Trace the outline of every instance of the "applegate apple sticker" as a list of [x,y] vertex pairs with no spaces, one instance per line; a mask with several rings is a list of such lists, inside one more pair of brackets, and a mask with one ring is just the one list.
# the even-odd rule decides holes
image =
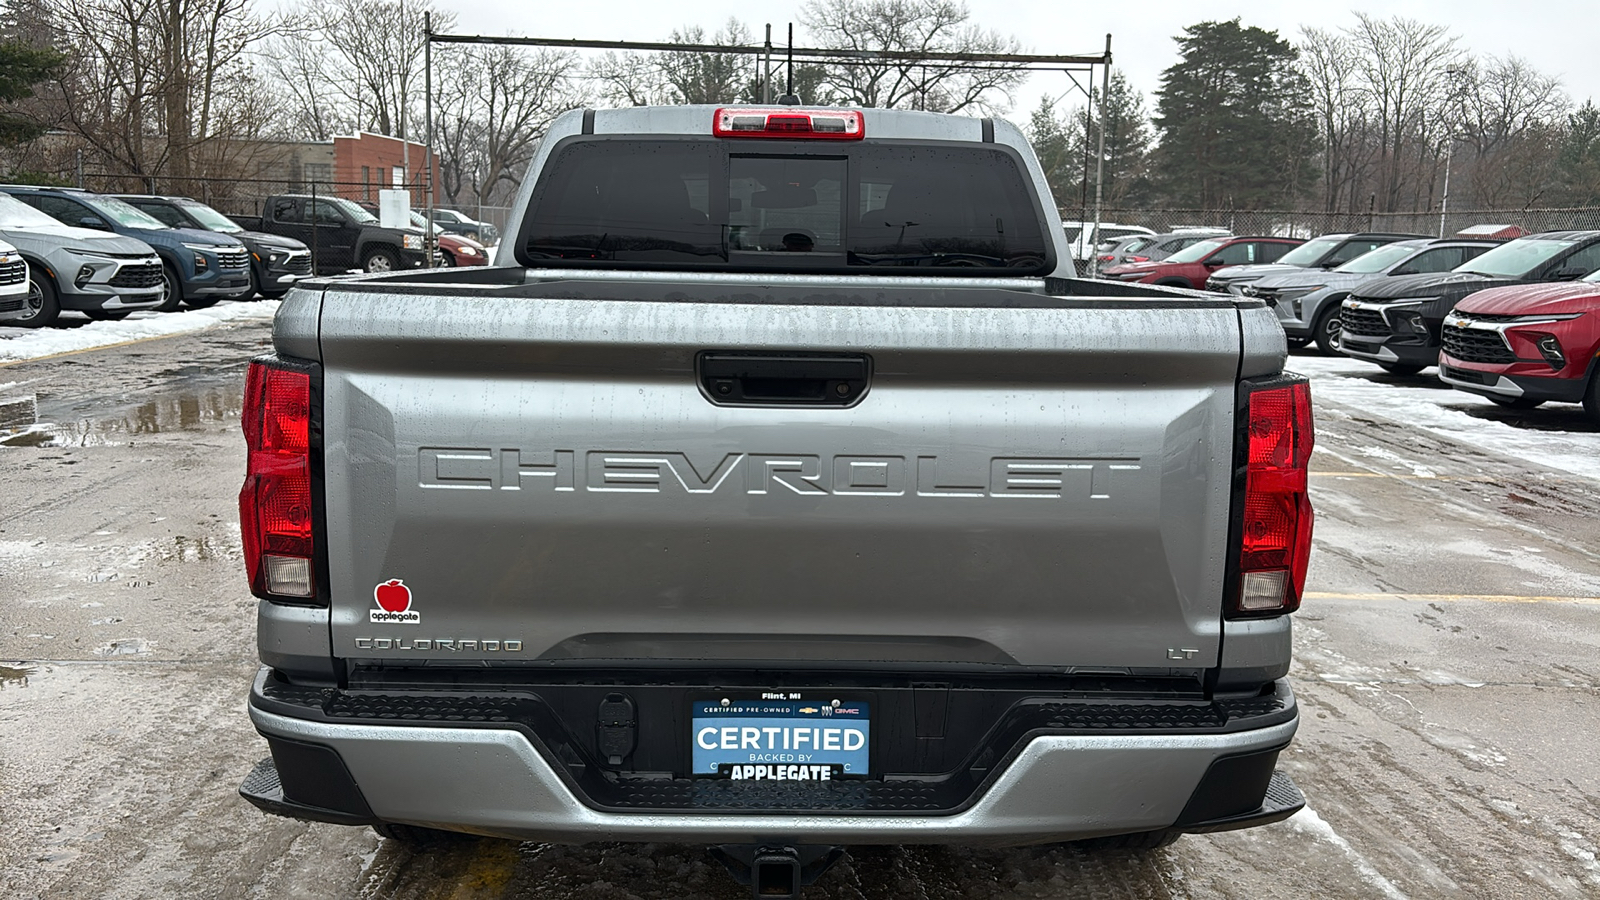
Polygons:
[[420,613],[410,609],[412,598],[412,592],[404,583],[402,579],[391,579],[374,586],[374,598],[378,608],[369,611],[369,622],[381,624],[416,624],[420,622]]

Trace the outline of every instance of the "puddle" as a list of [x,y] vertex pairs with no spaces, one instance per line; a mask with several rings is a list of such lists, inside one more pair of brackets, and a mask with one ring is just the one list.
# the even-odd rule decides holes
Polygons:
[[95,649],[95,654],[101,656],[124,656],[145,654],[151,651],[152,643],[144,639],[135,638],[131,639],[113,640]]
[[10,686],[28,687],[30,676],[36,672],[36,668],[21,665],[15,666],[0,665],[0,691]]
[[193,538],[182,535],[178,535],[173,538],[172,548],[162,547],[157,550],[163,560],[183,562],[209,561],[219,556],[219,552],[209,537]]
[[18,397],[0,397],[0,433],[20,430],[35,423],[37,419],[37,402],[35,394]]
[[217,424],[238,421],[242,405],[242,383],[234,377],[225,385],[176,393],[142,403],[111,415],[67,418],[54,422],[38,422],[37,402],[30,397],[26,412],[15,413],[9,426],[0,418],[0,445],[24,447],[80,447],[121,445],[141,436],[188,431],[203,431]]

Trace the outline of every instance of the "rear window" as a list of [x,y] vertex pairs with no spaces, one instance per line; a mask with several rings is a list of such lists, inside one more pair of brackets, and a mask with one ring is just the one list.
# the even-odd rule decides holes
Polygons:
[[545,167],[530,204],[521,261],[527,265],[685,269],[823,271],[856,272],[914,268],[940,274],[971,275],[977,270],[1003,270],[1010,275],[1043,274],[1054,268],[1039,213],[1015,156],[996,146],[854,144],[846,148],[791,142],[600,138],[568,141]]

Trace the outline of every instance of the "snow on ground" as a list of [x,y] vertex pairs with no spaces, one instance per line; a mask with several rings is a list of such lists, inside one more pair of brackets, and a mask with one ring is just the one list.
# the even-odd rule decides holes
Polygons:
[[[1311,377],[1313,402],[1327,401],[1415,427],[1497,454],[1521,459],[1579,476],[1600,480],[1600,429],[1584,420],[1577,405],[1550,403],[1532,411],[1512,412],[1500,409],[1487,399],[1459,390],[1443,389],[1432,369],[1410,379],[1391,376],[1372,364],[1344,357],[1332,358],[1301,353],[1290,356],[1285,368]],[[1564,431],[1545,426],[1559,420]]]
[[145,338],[158,337],[205,330],[227,321],[271,319],[280,304],[275,299],[249,302],[221,302],[208,309],[169,313],[140,311],[119,322],[91,322],[79,325],[82,320],[64,315],[57,327],[30,329],[0,326],[0,363],[30,359],[112,345]]

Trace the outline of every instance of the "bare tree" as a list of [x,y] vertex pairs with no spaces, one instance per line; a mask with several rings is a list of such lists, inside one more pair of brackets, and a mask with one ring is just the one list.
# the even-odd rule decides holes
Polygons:
[[1354,211],[1358,184],[1366,175],[1371,163],[1367,110],[1371,94],[1362,79],[1354,41],[1347,35],[1304,26],[1301,30],[1299,65],[1311,89],[1311,101],[1322,143],[1324,210],[1332,212],[1343,206]]
[[646,54],[607,52],[596,57],[589,65],[588,77],[597,84],[597,101],[615,107],[662,105],[671,102],[668,86],[659,79],[656,65]]
[[571,53],[548,50],[526,52],[511,47],[453,48],[437,60],[436,82],[442,87],[435,106],[435,138],[441,157],[441,193],[458,204],[472,198],[482,203],[514,192],[551,118],[583,101],[571,76],[576,65]]
[[455,21],[454,14],[435,10],[428,0],[332,0],[324,4],[309,0],[306,11],[315,15],[320,36],[331,55],[329,70],[334,88],[352,110],[358,127],[382,134],[411,139],[419,129],[425,43],[424,18],[431,11],[435,30],[447,30]]
[[113,167],[149,181],[157,176],[182,177],[200,173],[199,163],[224,164],[239,148],[237,139],[257,136],[268,118],[249,66],[248,51],[271,33],[273,25],[252,13],[248,0],[48,0],[46,6],[69,59],[59,78],[57,96],[64,124]]
[[259,56],[268,79],[274,81],[287,99],[283,106],[280,128],[285,137],[328,140],[338,133],[354,129],[354,122],[336,86],[335,68],[336,58],[316,27],[315,21],[303,12],[287,20],[280,33],[265,44]]
[[[799,19],[820,45],[831,49],[908,51],[932,56],[955,52],[992,53],[1020,52],[1018,41],[967,23],[970,15],[965,5],[951,0],[813,0],[804,6]],[[1003,64],[959,64],[880,59],[827,65],[823,88],[842,102],[871,107],[909,107],[944,112],[1004,110],[1010,106],[1010,93],[1027,75],[1022,67]]]
[[1471,150],[1464,167],[1474,203],[1494,206],[1529,202],[1530,182],[1539,180],[1538,172],[1553,174],[1557,142],[1555,134],[1570,105],[1558,79],[1541,74],[1522,58],[1511,56],[1505,58],[1467,59],[1452,72],[1451,114],[1458,127],[1451,137]]
[[[616,106],[729,103],[756,99],[748,94],[756,79],[756,57],[747,53],[668,52],[651,53],[607,53],[597,56],[589,67],[589,77],[599,84],[599,99]],[[748,28],[731,17],[723,28],[708,36],[702,27],[690,26],[674,30],[667,40],[680,44],[712,44],[726,46],[751,46],[754,40]]]
[[1448,126],[1443,108],[1448,96],[1448,69],[1459,64],[1463,56],[1457,39],[1447,28],[1400,17],[1382,20],[1357,12],[1357,25],[1347,30],[1375,120],[1379,166],[1377,190],[1379,208],[1385,212],[1401,209],[1408,186],[1414,191],[1409,200],[1414,208],[1422,199],[1417,193],[1425,183],[1430,193],[1438,157],[1439,136]]

